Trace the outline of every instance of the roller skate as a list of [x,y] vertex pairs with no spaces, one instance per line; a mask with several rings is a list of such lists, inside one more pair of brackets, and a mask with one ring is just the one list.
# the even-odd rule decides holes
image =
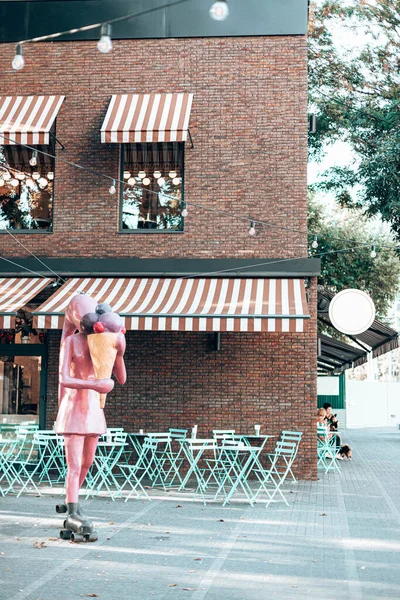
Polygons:
[[[73,542],[93,542],[98,540],[97,532],[93,530],[93,523],[83,515],[78,503],[68,503],[65,505],[58,505],[58,508],[65,506],[67,510],[68,515],[64,523],[63,528],[60,532],[60,538],[66,540],[70,540]],[[66,512],[63,510],[57,510],[57,512]]]

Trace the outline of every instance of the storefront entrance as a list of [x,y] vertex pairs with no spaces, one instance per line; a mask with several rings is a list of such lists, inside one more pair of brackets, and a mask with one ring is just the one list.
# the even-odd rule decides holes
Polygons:
[[0,344],[0,423],[17,423],[25,421],[33,421],[39,424],[40,429],[45,429],[46,411],[47,363],[47,346],[43,344]]

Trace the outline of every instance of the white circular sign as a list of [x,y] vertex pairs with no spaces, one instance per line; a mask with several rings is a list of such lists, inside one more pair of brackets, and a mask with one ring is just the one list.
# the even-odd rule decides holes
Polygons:
[[329,307],[329,315],[332,325],[341,332],[350,335],[357,335],[367,330],[371,325],[375,318],[375,309],[374,302],[367,293],[357,289],[346,289],[335,295],[331,301]]

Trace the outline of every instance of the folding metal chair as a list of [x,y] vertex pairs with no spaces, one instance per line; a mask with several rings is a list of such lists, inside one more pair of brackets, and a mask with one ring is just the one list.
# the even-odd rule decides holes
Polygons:
[[137,490],[138,487],[144,494],[145,498],[150,499],[142,484],[143,479],[148,473],[149,466],[153,463],[159,440],[151,438],[146,438],[142,446],[136,463],[132,465],[130,464],[118,464],[118,466],[124,479],[124,483],[119,487],[118,494],[121,495],[126,486],[129,485],[131,489],[128,495],[125,499],[126,503],[134,493],[138,499],[140,496]]
[[336,446],[336,437],[340,432],[328,432],[325,426],[317,426],[317,450],[318,460],[317,467],[325,469],[325,473],[331,470],[341,473],[341,469],[338,463],[337,457],[341,448]]
[[[289,505],[281,489],[281,487],[290,471],[296,455],[297,449],[296,442],[280,441],[277,442],[274,453],[270,457],[271,463],[269,468],[264,468],[258,460],[257,464],[258,468],[254,469],[259,485],[258,489],[253,496],[253,501],[256,501],[260,493],[265,492],[267,496],[266,507],[273,501],[277,493],[287,506]],[[285,467],[281,468],[279,465],[283,460]]]
[[[113,437],[111,442],[99,442],[97,448],[93,463],[88,475],[88,489],[86,497],[92,496],[99,493],[104,486],[109,493],[112,500],[114,500],[119,491],[120,487],[116,477],[113,472],[127,443],[126,444],[127,433],[116,433]],[[113,493],[112,485],[117,490]]]

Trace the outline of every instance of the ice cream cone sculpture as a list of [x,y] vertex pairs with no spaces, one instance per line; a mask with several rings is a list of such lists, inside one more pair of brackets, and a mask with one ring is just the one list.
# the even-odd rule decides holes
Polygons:
[[[94,373],[96,379],[106,379],[111,377],[112,372],[117,353],[117,343],[118,333],[104,332],[102,333],[94,333],[87,336],[88,344],[93,366]],[[100,394],[100,407],[104,409],[106,400],[106,394]]]

